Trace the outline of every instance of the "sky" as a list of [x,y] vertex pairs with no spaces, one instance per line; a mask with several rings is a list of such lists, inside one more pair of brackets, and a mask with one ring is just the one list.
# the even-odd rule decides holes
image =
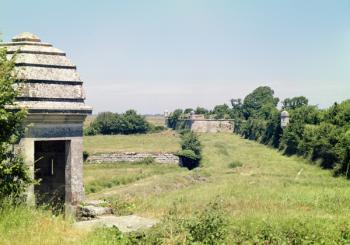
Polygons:
[[280,99],[303,95],[309,98],[310,104],[316,104],[323,108],[340,101],[350,98],[350,0],[262,0],[258,1],[250,0],[146,0],[55,0],[0,0],[1,5],[0,24],[1,40],[8,41],[17,34],[25,31],[37,34],[42,41],[51,43],[56,47],[66,52],[68,57],[76,64],[84,85],[87,96],[86,103],[94,107],[94,113],[105,111],[121,112],[132,108],[143,114],[154,114],[178,108],[194,108],[198,106],[210,108],[218,104],[229,103],[231,98],[243,98],[258,86],[270,86]]

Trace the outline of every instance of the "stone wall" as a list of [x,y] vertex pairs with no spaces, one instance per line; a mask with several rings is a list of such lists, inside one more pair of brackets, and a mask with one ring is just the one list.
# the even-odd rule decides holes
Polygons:
[[[192,115],[185,119],[181,119],[177,122],[181,125],[180,129],[183,126],[188,129],[189,129],[194,132],[203,133],[207,133],[228,132],[226,133],[234,132],[234,120],[232,119],[205,119],[203,115]],[[169,128],[169,124],[168,117],[165,117],[165,125]]]
[[122,152],[120,153],[106,153],[95,155],[89,156],[86,162],[87,163],[103,163],[124,162],[132,162],[141,161],[146,158],[149,157],[153,157],[157,163],[172,164],[179,164],[179,157],[173,154],[169,153],[148,153],[126,152]]
[[191,127],[190,127],[192,131],[202,133],[207,133],[226,132],[233,132],[234,128],[234,121],[232,120],[227,120],[221,119],[223,120],[203,119],[194,119],[196,120],[191,120]]

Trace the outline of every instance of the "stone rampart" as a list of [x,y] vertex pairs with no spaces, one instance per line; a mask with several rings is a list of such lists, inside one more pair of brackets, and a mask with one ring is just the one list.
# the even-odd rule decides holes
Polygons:
[[218,119],[219,120],[211,119],[195,119],[193,120],[188,120],[192,131],[202,133],[206,133],[227,132],[233,132],[234,128],[234,121],[232,120]]
[[146,158],[150,157],[154,158],[155,162],[159,163],[170,164],[179,164],[179,157],[171,153],[148,153],[126,152],[121,152],[119,153],[106,153],[89,156],[89,157],[86,162],[87,163],[104,163],[125,162],[134,162],[141,161]]

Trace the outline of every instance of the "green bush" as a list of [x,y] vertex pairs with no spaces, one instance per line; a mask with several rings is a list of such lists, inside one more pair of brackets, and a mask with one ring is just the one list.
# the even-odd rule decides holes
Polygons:
[[180,165],[184,167],[186,167],[191,170],[192,169],[197,167],[200,165],[200,161],[202,157],[201,153],[202,151],[202,147],[199,140],[198,135],[191,131],[185,130],[186,131],[182,131],[180,135],[181,139],[181,149],[177,154],[180,158]]
[[158,125],[149,124],[149,131],[147,132],[152,133],[158,133],[166,130],[166,127]]
[[194,151],[190,150],[180,150],[176,155],[180,157],[183,157],[194,160],[200,160],[199,156],[196,155]]
[[[91,135],[102,134],[106,135],[115,134],[131,134],[146,133],[150,131],[151,127],[144,117],[140,115],[134,110],[129,110],[124,113],[120,114],[109,112],[103,112],[98,114],[96,118],[87,129],[83,130],[85,135]],[[157,130],[161,130],[158,127]]]
[[83,154],[83,161],[86,161],[88,158],[90,154],[86,151],[84,149]]
[[203,157],[201,155],[202,151],[202,147],[201,145],[197,134],[191,131],[183,131],[180,136],[181,140],[181,149],[184,150],[189,150],[193,152],[198,160],[199,160]]
[[121,199],[122,198],[112,198],[114,199],[109,199],[108,201],[110,204],[114,214],[118,216],[126,215],[130,215],[133,214],[136,207],[135,204],[129,201]]
[[143,163],[149,165],[150,164],[154,164],[155,162],[155,158],[153,157],[147,157],[143,159],[140,163],[142,164]]
[[228,233],[228,226],[229,224],[226,217],[227,215],[222,211],[222,207],[216,203],[212,203],[204,210],[195,214],[189,218],[181,218],[178,214],[179,211],[175,209],[170,211],[168,215],[158,224],[149,230],[143,231],[132,232],[125,234],[121,234],[117,228],[97,230],[90,240],[95,240],[99,241],[107,239],[114,242],[113,244],[142,244],[146,245],[151,244],[217,244],[224,243]]
[[189,237],[192,242],[198,242],[204,244],[208,244],[212,245],[217,244],[222,242],[226,239],[228,232],[228,221],[225,214],[222,210],[222,207],[216,202],[208,205],[206,209],[201,212],[196,213],[194,217],[190,219],[185,222],[185,228],[188,232],[190,236]]
[[239,161],[233,161],[229,163],[228,167],[233,169],[234,168],[243,166],[243,164]]
[[14,71],[14,62],[15,56],[10,60],[7,59],[5,48],[0,48],[0,201],[9,198],[17,203],[24,199],[24,192],[27,186],[32,183],[32,181],[27,168],[23,160],[18,153],[16,154],[12,148],[13,145],[17,143],[23,132],[22,121],[27,113],[23,110],[9,110],[5,107],[11,105],[13,106],[16,98],[20,91],[14,85],[17,81],[16,74]]

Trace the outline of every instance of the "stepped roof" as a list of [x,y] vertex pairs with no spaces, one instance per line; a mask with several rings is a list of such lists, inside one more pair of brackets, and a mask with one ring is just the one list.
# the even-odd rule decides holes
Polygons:
[[91,114],[92,108],[85,105],[85,94],[83,88],[83,82],[80,77],[74,64],[67,58],[65,53],[48,43],[41,42],[40,38],[34,34],[30,33],[21,33],[13,38],[11,42],[0,44],[0,46],[7,48],[7,55],[9,59],[16,53],[15,65],[15,69],[17,73],[18,83],[21,87],[21,92],[16,101],[16,106],[27,108],[29,113],[49,113],[80,114]]

